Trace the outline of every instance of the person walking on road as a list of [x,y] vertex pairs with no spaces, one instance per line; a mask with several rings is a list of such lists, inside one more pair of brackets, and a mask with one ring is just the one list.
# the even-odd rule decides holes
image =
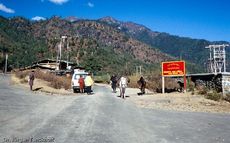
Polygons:
[[93,79],[92,78],[90,72],[86,77],[84,81],[86,89],[86,91],[88,95],[91,94],[92,90],[92,86],[94,83]]
[[127,85],[128,81],[127,83],[127,78],[123,76],[120,78],[119,84],[120,90],[120,94],[121,98],[123,98],[124,100],[125,96],[125,92]]
[[142,95],[145,94],[146,82],[142,76],[141,77],[137,82],[140,88],[141,92],[142,93],[138,93],[138,95]]
[[31,92],[33,89],[33,85],[35,77],[34,72],[33,70],[29,75],[29,82]]
[[114,93],[116,93],[117,80],[117,76],[116,75],[112,75],[110,81],[111,79],[111,86]]
[[83,93],[84,93],[84,79],[81,74],[80,77],[78,81],[80,89],[80,92]]

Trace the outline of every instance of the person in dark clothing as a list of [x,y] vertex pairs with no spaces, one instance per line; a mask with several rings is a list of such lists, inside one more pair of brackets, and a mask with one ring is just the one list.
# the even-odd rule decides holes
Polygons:
[[184,90],[184,83],[181,81],[179,81],[177,82],[179,86],[178,90],[179,92],[183,92]]
[[33,88],[33,83],[35,78],[34,71],[32,71],[29,75],[29,81],[30,89],[32,92]]
[[111,79],[111,86],[113,90],[114,93],[116,93],[117,81],[117,76],[116,75],[112,75],[110,81]]
[[146,82],[142,76],[141,77],[138,81],[139,82],[137,82],[139,86],[141,91],[140,95],[141,95],[145,94]]

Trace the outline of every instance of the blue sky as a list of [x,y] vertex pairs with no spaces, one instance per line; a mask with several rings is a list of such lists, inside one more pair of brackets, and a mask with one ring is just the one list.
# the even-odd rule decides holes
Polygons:
[[0,0],[0,15],[7,17],[18,16],[22,16],[30,19],[49,18],[55,15],[63,17],[71,16],[75,16],[79,18],[90,19],[96,19],[107,16],[111,16],[122,21],[130,21],[147,26],[154,31],[164,32],[180,36],[202,39],[206,39],[212,41],[217,41],[221,40],[230,41],[230,0]]

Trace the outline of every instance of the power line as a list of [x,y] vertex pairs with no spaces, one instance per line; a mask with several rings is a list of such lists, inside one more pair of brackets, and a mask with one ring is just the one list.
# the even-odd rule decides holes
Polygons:
[[137,74],[142,75],[142,66],[136,66],[136,75],[139,75]]
[[226,52],[225,47],[229,47],[229,45],[227,44],[223,44],[221,45],[210,45],[205,47],[205,48],[209,48],[210,53],[209,54],[209,64],[208,71],[212,73],[217,73],[226,72]]

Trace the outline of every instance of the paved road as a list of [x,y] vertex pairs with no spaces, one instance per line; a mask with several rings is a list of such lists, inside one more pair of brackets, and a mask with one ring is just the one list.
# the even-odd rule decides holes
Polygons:
[[9,85],[9,78],[0,75],[0,142],[46,142],[69,143],[191,143],[215,143],[219,142],[230,143],[230,115],[201,113],[178,112],[144,109],[140,109],[128,101],[120,99],[113,94],[109,88],[101,86],[94,87],[95,94],[88,96],[54,96],[31,92],[22,88],[15,86]]

